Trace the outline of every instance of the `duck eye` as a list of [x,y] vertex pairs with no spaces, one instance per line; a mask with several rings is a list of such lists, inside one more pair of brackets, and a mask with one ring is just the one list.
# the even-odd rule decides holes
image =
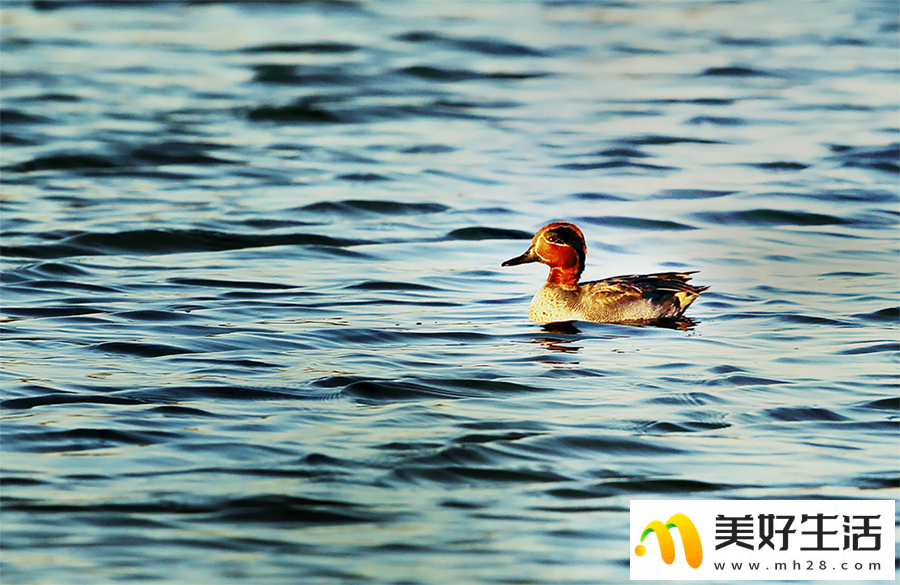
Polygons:
[[549,231],[545,238],[548,242],[556,244],[563,244],[564,242],[561,237],[557,234]]

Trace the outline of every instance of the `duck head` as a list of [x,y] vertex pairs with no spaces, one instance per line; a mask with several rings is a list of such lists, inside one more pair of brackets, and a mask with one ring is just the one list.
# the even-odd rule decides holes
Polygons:
[[586,246],[581,230],[573,224],[565,222],[554,222],[544,226],[536,233],[528,250],[524,254],[501,263],[503,267],[512,266],[533,262],[539,262],[550,266],[550,273],[547,282],[567,287],[575,287],[585,266]]

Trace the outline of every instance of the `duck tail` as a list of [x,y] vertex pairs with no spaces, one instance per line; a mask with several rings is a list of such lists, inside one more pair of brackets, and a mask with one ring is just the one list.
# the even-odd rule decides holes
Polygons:
[[703,286],[695,287],[697,286],[686,285],[684,289],[677,292],[674,296],[679,305],[679,314],[683,314],[683,313],[697,297],[705,291],[709,289],[709,286]]

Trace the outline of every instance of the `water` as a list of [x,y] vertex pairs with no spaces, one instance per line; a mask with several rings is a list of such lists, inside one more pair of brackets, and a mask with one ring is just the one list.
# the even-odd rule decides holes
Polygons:
[[[2,13],[2,225],[3,229],[2,574],[3,583],[618,583],[628,579],[628,504],[632,498],[898,498],[898,13],[894,2],[473,3],[469,2],[128,3],[6,1]],[[688,311],[698,324],[689,330],[582,323],[574,330],[548,330],[527,322],[527,301],[547,274],[541,265],[502,269],[499,263],[524,251],[533,230],[558,218],[578,223],[588,238],[588,278],[665,270],[699,270],[694,282],[712,287]]]

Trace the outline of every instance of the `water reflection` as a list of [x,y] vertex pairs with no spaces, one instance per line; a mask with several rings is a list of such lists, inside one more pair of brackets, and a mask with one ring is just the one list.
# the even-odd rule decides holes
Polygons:
[[550,323],[542,325],[542,329],[547,332],[564,334],[569,335],[578,335],[582,333],[580,329],[576,326],[574,321],[568,321],[566,322]]
[[640,322],[609,324],[603,324],[583,323],[582,325],[591,329],[598,327],[617,327],[625,329],[622,333],[596,332],[590,330],[586,333],[579,328],[574,321],[542,324],[540,329],[551,336],[536,336],[532,339],[548,350],[565,353],[574,353],[579,351],[583,346],[571,344],[588,338],[595,339],[613,339],[632,336],[638,333],[639,329],[648,328],[668,329],[679,331],[693,331],[699,322],[699,320],[683,317],[676,319],[668,319]]
[[[692,330],[699,324],[698,320],[687,317],[679,317],[681,318],[663,319],[658,319],[650,321],[639,321],[616,323],[616,325],[627,327],[651,327],[676,330]],[[544,324],[541,327],[544,331],[569,335],[580,335],[582,332],[574,321],[561,322]],[[605,336],[614,337],[610,335],[603,335]]]
[[669,329],[686,331],[693,330],[700,321],[687,317],[683,317],[675,319],[665,319],[646,324],[655,327]]

